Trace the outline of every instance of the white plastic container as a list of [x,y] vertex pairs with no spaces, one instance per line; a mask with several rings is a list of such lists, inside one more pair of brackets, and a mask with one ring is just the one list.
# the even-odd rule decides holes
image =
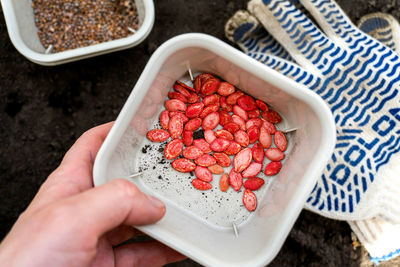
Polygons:
[[[331,112],[322,100],[310,90],[283,76],[217,39],[203,34],[184,34],[168,41],[158,48],[149,61],[96,157],[93,174],[96,186],[117,178],[125,178],[135,183],[144,192],[159,198],[167,205],[166,213],[163,219],[155,224],[138,228],[142,231],[202,264],[208,266],[263,266],[269,263],[277,254],[304,205],[306,200],[332,153],[335,141],[335,128]],[[163,164],[162,153],[157,150],[158,146],[150,147],[145,135],[157,121],[167,95],[175,80],[187,78],[188,65],[195,72],[211,72],[255,97],[265,101],[283,116],[283,122],[277,127],[284,129],[295,127],[299,128],[295,132],[288,134],[289,144],[282,169],[275,177],[266,178],[267,184],[257,191],[258,203],[257,211],[250,213],[241,204],[242,193],[235,192],[231,187],[225,194],[218,189],[218,178],[212,182],[214,188],[204,192],[194,189],[190,183],[190,175],[178,173],[171,168],[168,160]],[[126,178],[139,171],[145,171],[140,177]],[[236,236],[233,223],[237,231]]]
[[135,0],[139,18],[139,28],[135,34],[127,37],[98,44],[94,45],[70,50],[51,54],[45,54],[45,49],[40,42],[34,21],[33,10],[31,6],[31,1],[25,0],[1,0],[1,3],[7,26],[8,33],[13,44],[18,51],[28,59],[38,64],[45,65],[57,65],[112,52],[136,46],[146,38],[152,29],[154,22],[154,5],[152,0]]

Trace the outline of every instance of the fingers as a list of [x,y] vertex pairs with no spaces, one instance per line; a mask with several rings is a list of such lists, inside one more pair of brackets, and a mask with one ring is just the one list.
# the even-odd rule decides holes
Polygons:
[[79,193],[92,187],[92,171],[93,163],[99,149],[107,135],[113,124],[113,121],[93,128],[84,133],[75,143],[66,154],[59,167],[52,173],[41,187],[30,206],[36,208],[66,197]]
[[113,229],[105,235],[109,243],[113,246],[115,246],[120,244],[136,236],[138,236],[145,235],[140,231],[131,226],[127,225],[121,225],[114,229]]
[[159,266],[163,266],[169,263],[180,261],[185,259],[186,257],[170,248],[156,241],[152,241],[148,242],[130,244],[124,245],[119,247],[114,250],[115,256],[116,267],[129,266],[152,267]]
[[165,212],[165,205],[159,200],[143,193],[132,183],[126,180],[118,179],[108,183],[86,191],[82,193],[63,200],[57,204],[55,204],[62,214],[68,214],[64,216],[74,218],[71,223],[75,223],[70,226],[80,232],[83,225],[87,226],[84,234],[93,237],[99,237],[113,229],[121,225],[143,225],[153,223],[161,219]]

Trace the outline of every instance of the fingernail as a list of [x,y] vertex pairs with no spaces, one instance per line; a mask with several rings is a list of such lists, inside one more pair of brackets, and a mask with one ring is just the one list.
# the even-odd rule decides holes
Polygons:
[[160,209],[165,207],[164,203],[162,201],[155,197],[148,195],[148,198],[153,206]]

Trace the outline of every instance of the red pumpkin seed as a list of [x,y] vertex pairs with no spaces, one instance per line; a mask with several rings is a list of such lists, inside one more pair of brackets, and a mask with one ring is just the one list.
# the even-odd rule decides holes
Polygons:
[[223,153],[214,153],[213,155],[219,165],[223,167],[227,167],[231,165],[231,160],[229,156],[227,154]]
[[215,158],[212,156],[208,154],[203,154],[203,155],[196,159],[195,158],[195,163],[200,166],[207,167],[208,167],[217,163]]
[[204,154],[200,149],[195,146],[187,146],[183,151],[183,156],[188,159],[192,159],[193,160],[198,158]]
[[197,139],[193,140],[193,145],[197,147],[204,153],[209,153],[213,151],[211,149],[209,143],[207,143],[205,139]]
[[237,105],[239,105],[243,110],[248,111],[252,110],[257,109],[257,106],[255,101],[252,96],[246,95],[241,95],[237,100]]
[[209,129],[213,129],[217,127],[219,123],[219,113],[217,112],[212,112],[204,118],[202,122],[202,126],[204,130]]
[[210,145],[210,147],[213,151],[218,152],[222,152],[226,150],[230,144],[230,141],[226,139],[222,138],[216,138]]
[[247,148],[249,147],[242,149],[241,151],[236,154],[233,160],[233,168],[235,171],[236,172],[241,172],[247,168],[250,164],[252,159],[252,153],[251,148]]
[[253,211],[256,209],[257,205],[257,199],[256,195],[251,191],[252,190],[246,189],[243,194],[243,203],[247,210],[252,211]]
[[183,144],[182,140],[178,139],[171,140],[173,141],[168,142],[164,150],[164,157],[167,159],[173,159],[178,157],[182,152],[183,148]]
[[208,129],[204,130],[204,137],[206,141],[210,144],[217,138],[215,135],[214,131],[211,130],[211,129]]
[[196,166],[195,170],[195,174],[197,178],[203,180],[201,181],[210,182],[213,180],[213,176],[211,172],[208,168],[200,166]]
[[193,142],[193,131],[190,131],[184,130],[182,134],[182,140],[184,145],[187,146],[191,146]]
[[165,110],[160,113],[159,121],[160,119],[160,124],[163,129],[167,130],[168,128],[169,119],[170,119],[168,110]]
[[229,188],[229,177],[227,173],[226,173],[222,174],[222,175],[220,179],[220,183],[219,181],[220,190],[223,192],[226,192]]
[[253,191],[259,189],[265,183],[263,179],[258,177],[251,177],[245,181],[243,185],[244,187],[245,188]]
[[242,173],[242,176],[245,177],[253,177],[257,175],[261,172],[262,168],[262,164],[256,162],[252,162]]
[[201,190],[203,191],[208,190],[212,188],[212,185],[209,183],[196,178],[197,179],[192,180],[192,184],[196,189]]
[[268,164],[267,165],[264,171],[264,174],[268,176],[271,176],[277,174],[280,170],[282,166],[282,163],[279,161],[273,161]]
[[281,150],[283,153],[286,150],[287,146],[287,140],[285,135],[280,131],[276,131],[274,135],[274,142],[277,148]]
[[262,164],[264,159],[264,151],[263,146],[259,143],[255,143],[252,148],[252,156],[255,161],[255,162],[260,163]]
[[229,174],[229,183],[235,191],[239,191],[242,186],[243,182],[243,178],[240,172],[236,172],[232,169]]
[[199,128],[200,128],[202,123],[202,119],[198,118],[194,118],[190,120],[185,124],[184,129],[190,131],[195,131]]
[[218,94],[220,94],[222,96],[227,96],[235,92],[235,89],[233,85],[227,82],[221,82],[217,90]]
[[190,160],[185,158],[181,158],[174,160],[171,164],[174,169],[180,172],[187,173],[195,170],[196,164]]
[[168,111],[180,111],[185,112],[187,108],[185,103],[183,101],[176,99],[166,100],[165,106]]
[[270,148],[265,151],[265,156],[272,161],[279,161],[283,159],[284,159],[285,156],[283,152],[277,148]]
[[208,168],[212,174],[223,174],[224,172],[224,171],[223,167],[217,164],[215,164],[208,167]]
[[161,129],[153,129],[148,132],[147,135],[146,135],[149,140],[153,142],[162,142],[168,139],[170,136],[169,132],[165,130]]

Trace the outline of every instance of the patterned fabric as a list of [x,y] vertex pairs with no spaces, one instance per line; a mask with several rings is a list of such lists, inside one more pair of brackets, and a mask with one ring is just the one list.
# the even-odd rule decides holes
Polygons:
[[[297,0],[254,0],[248,3],[248,11],[238,11],[227,23],[225,29],[227,37],[237,44],[248,55],[311,89],[321,96],[330,107],[336,122],[337,136],[336,148],[328,164],[307,201],[306,208],[326,217],[348,221],[353,229],[367,247],[372,257],[377,261],[398,255],[400,245],[397,241],[388,243],[382,250],[378,245],[385,244],[385,238],[378,239],[376,235],[386,236],[379,227],[384,224],[388,230],[400,229],[400,180],[398,176],[400,172],[400,98],[399,94],[400,72],[400,58],[391,48],[396,47],[392,37],[393,31],[384,30],[391,23],[375,17],[375,22],[365,20],[361,28],[369,33],[379,34],[379,39],[390,46],[390,48],[356,28],[333,0],[303,0],[301,9]],[[320,26],[323,32],[304,14],[306,9]]]

